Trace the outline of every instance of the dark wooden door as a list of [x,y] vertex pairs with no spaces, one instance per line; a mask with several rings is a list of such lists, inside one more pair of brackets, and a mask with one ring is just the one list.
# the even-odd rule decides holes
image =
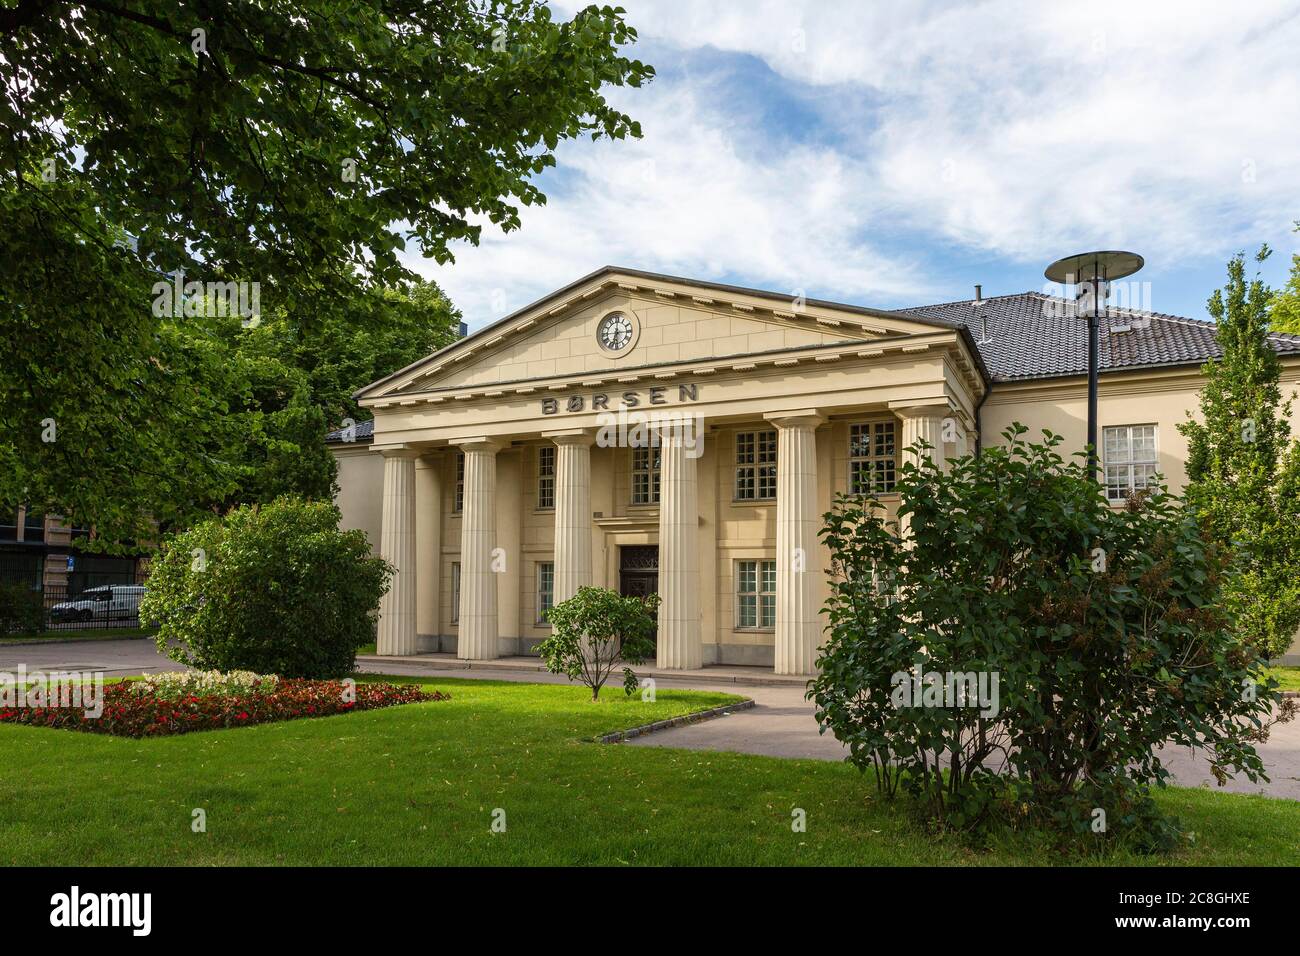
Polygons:
[[644,598],[657,592],[658,568],[658,546],[621,546],[620,551],[620,593],[625,596],[635,596]]
[[645,597],[657,591],[658,564],[658,546],[622,546],[620,550],[620,593],[626,596]]

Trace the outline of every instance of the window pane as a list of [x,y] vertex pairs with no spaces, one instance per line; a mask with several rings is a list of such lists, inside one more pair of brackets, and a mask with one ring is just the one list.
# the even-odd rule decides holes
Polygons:
[[755,595],[739,595],[738,600],[738,627],[757,627],[757,608],[756,603],[757,599]]
[[538,622],[546,622],[549,610],[553,607],[554,599],[554,562],[539,562],[537,566]]
[[460,564],[453,562],[452,567],[452,595],[451,618],[453,623],[458,622],[459,616],[460,594]]

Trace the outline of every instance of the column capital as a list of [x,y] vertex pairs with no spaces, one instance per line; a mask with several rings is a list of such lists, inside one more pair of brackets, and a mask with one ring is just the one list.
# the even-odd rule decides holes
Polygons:
[[764,413],[764,419],[780,428],[815,428],[827,422],[826,416],[816,409],[801,409]]
[[387,459],[412,460],[416,459],[422,454],[422,450],[408,444],[397,444],[385,446],[372,447],[372,451],[379,454]]
[[950,405],[946,403],[918,404],[898,404],[890,403],[890,411],[901,418],[906,419],[939,419],[950,417],[954,414]]
[[595,435],[587,429],[568,429],[557,431],[548,431],[542,432],[542,437],[549,439],[558,446],[563,445],[590,447],[595,441]]
[[476,452],[496,453],[509,446],[509,442],[499,438],[484,436],[478,436],[456,440],[449,443],[465,453]]

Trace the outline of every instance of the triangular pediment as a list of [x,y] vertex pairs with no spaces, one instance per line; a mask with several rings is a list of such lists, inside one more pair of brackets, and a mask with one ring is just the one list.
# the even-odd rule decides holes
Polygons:
[[[664,367],[714,359],[733,359],[856,341],[866,342],[933,333],[938,323],[900,318],[896,314],[628,270],[606,268],[358,392],[359,398],[374,399],[576,376],[615,377],[624,370]],[[598,335],[604,321],[616,312],[627,320],[620,324],[626,344],[614,351]]]

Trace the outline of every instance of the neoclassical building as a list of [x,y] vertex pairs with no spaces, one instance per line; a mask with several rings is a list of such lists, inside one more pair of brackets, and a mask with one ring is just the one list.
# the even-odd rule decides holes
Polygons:
[[[1012,421],[1052,430],[1080,448],[1086,433],[1086,324],[1065,301],[1033,292],[893,311],[808,299],[608,266],[357,392],[375,420],[332,434],[345,525],[362,528],[397,572],[382,605],[377,651],[394,656],[446,651],[471,660],[527,653],[547,634],[546,611],[585,584],[659,595],[657,665],[688,670],[712,664],[760,665],[785,674],[811,674],[824,627],[818,612],[828,591],[819,521],[837,494],[876,491],[887,501],[907,449],[923,438],[940,463],[995,441]],[[1105,491],[1116,505],[1158,473],[1181,488],[1186,445],[1175,426],[1196,404],[1200,364],[1217,353],[1212,323],[1114,309],[1102,332],[1099,418]],[[1289,386],[1300,384],[1300,336],[1274,336]]]

